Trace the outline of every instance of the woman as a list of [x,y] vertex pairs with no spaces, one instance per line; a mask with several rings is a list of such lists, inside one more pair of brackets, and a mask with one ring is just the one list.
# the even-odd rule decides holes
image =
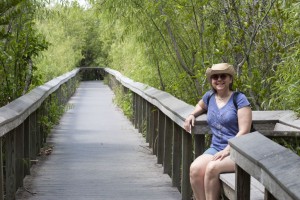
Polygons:
[[244,94],[240,93],[236,94],[236,107],[234,104],[233,99],[234,93],[232,89],[233,80],[235,73],[233,66],[226,63],[219,63],[221,64],[216,64],[206,70],[206,76],[211,85],[212,90],[204,94],[203,98],[199,101],[194,110],[186,119],[185,122],[184,127],[186,131],[190,132],[191,126],[194,126],[195,117],[207,112],[207,121],[212,133],[212,137],[211,146],[200,156],[194,160],[190,167],[190,180],[194,194],[195,200],[208,200],[219,199],[221,188],[219,178],[219,174],[225,172],[233,172],[235,169],[235,163],[229,158],[230,151],[230,147],[228,143],[228,139],[242,135],[250,132],[252,117],[252,113],[249,101],[247,99]]

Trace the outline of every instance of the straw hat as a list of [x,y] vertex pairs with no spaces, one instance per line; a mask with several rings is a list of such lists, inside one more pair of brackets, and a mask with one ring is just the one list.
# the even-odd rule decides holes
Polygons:
[[218,64],[213,64],[211,68],[207,68],[206,73],[207,78],[209,78],[212,76],[210,75],[219,74],[228,74],[232,76],[232,78],[235,74],[235,71],[233,66],[227,63],[220,63]]

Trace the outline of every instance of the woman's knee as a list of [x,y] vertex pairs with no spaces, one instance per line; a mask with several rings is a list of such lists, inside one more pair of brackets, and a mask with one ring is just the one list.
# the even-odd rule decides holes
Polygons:
[[214,177],[219,176],[220,173],[219,166],[217,163],[218,162],[212,162],[208,163],[208,164],[206,168],[205,175],[205,176],[210,177]]
[[201,165],[198,163],[193,162],[190,167],[190,178],[193,180],[195,180],[201,177],[203,177],[203,174]]
[[220,176],[218,175],[224,172],[234,172],[235,168],[235,164],[230,158],[226,158],[221,161],[217,160],[215,161],[209,162],[206,168],[205,175],[206,176],[214,177],[215,176]]
[[190,177],[195,179],[198,178],[203,178],[205,173],[206,163],[202,161],[200,161],[198,160],[200,159],[196,160],[190,165]]

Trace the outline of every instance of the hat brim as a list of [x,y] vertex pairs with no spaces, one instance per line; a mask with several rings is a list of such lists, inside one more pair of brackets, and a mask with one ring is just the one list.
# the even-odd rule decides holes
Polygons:
[[228,74],[232,76],[232,78],[235,74],[235,72],[232,66],[225,69],[221,70],[216,70],[209,68],[206,70],[206,74],[207,78],[210,78],[212,75],[217,74]]

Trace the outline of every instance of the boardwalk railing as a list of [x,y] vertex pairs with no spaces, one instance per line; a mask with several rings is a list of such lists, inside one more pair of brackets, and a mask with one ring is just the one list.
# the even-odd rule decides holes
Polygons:
[[263,184],[265,188],[264,199],[270,199],[295,200],[300,199],[300,157],[291,151],[273,142],[258,132],[254,132],[246,135],[240,138],[235,138],[229,141],[232,148],[231,157],[236,162],[236,180],[235,195],[237,199],[250,200],[250,178],[253,177]]
[[52,80],[41,86],[34,89],[27,94],[17,99],[5,106],[0,108],[0,191],[0,200],[4,199],[9,200],[14,199],[16,190],[23,185],[23,178],[30,173],[30,168],[39,153],[45,142],[49,129],[48,125],[53,122],[51,110],[54,106],[58,109],[62,109],[62,105],[64,105],[76,90],[76,87],[79,80],[79,68]]
[[[171,177],[173,186],[178,188],[182,195],[182,199],[190,199],[192,194],[189,179],[189,167],[194,158],[202,153],[205,147],[205,134],[209,133],[205,115],[198,117],[191,134],[184,131],[183,124],[186,116],[193,110],[194,106],[189,105],[167,93],[129,79],[118,72],[107,68],[80,68],[72,71],[54,79],[26,94],[0,109],[0,200],[5,199],[9,200],[13,199],[16,190],[23,185],[23,178],[30,173],[30,167],[46,141],[48,130],[47,123],[52,122],[51,115],[53,105],[60,109],[75,91],[78,82],[82,78],[86,80],[101,79],[106,74],[110,87],[118,86],[123,88],[124,92],[132,93],[133,118],[131,119],[135,127],[141,132],[145,131],[146,139],[157,158],[157,163],[162,164],[165,173]],[[265,135],[286,136],[299,136],[299,120],[295,119],[294,113],[290,111],[256,111],[253,118],[255,128]],[[234,150],[232,154],[239,167],[245,171],[252,176],[260,180],[270,193],[276,196],[274,192],[272,180],[276,180],[280,177],[273,170],[268,170],[267,165],[261,164],[251,157],[253,155],[242,148],[238,137],[237,142],[233,139],[232,144]],[[239,161],[244,156],[253,161],[253,165],[260,167],[272,178],[270,182],[265,182],[262,177],[252,173]],[[289,194],[292,192],[290,183],[277,181],[279,189]],[[299,157],[294,155],[293,160],[299,167]],[[299,189],[299,180],[292,183]],[[255,146],[255,138],[248,143]],[[293,174],[299,176],[299,170],[294,170]],[[299,200],[299,194],[295,195]]]
[[[173,185],[178,188],[182,195],[182,199],[186,200],[191,199],[192,192],[189,180],[189,167],[194,158],[201,154],[204,150],[205,146],[205,136],[209,131],[206,121],[206,115],[199,116],[196,120],[196,125],[192,130],[191,134],[184,131],[183,126],[185,118],[193,111],[194,106],[189,105],[167,93],[129,79],[113,69],[104,68],[111,87],[122,87],[125,93],[131,91],[133,98],[133,116],[132,121],[136,128],[141,132],[145,130],[146,140],[149,144],[157,158],[157,163],[162,164],[165,172],[171,177]],[[300,163],[299,156],[265,137],[299,137],[300,133],[300,120],[296,119],[295,114],[291,111],[253,111],[253,119],[254,127],[261,133],[250,134],[246,137],[234,138],[231,143],[233,149],[231,157],[236,161],[237,167],[237,182],[235,190],[236,194],[233,195],[232,199],[250,199],[250,175],[260,181],[266,189],[266,199],[274,199],[275,196],[279,199],[288,199],[286,195],[280,195],[285,193],[290,195],[291,199],[300,199],[300,178]],[[285,181],[280,178],[291,172],[285,171],[284,164],[289,159],[289,163],[294,162],[292,169],[294,177],[291,181]],[[261,164],[259,159],[264,155],[268,155],[277,156],[275,161]],[[270,149],[274,150],[277,149],[289,151],[289,153],[280,155],[273,152],[266,154]],[[282,162],[280,174],[277,173],[276,162]],[[243,162],[247,159],[252,160],[252,162]],[[290,158],[281,158],[288,155]],[[265,179],[267,174],[270,179]],[[251,169],[255,169],[254,174]],[[231,194],[226,197],[230,198]]]

